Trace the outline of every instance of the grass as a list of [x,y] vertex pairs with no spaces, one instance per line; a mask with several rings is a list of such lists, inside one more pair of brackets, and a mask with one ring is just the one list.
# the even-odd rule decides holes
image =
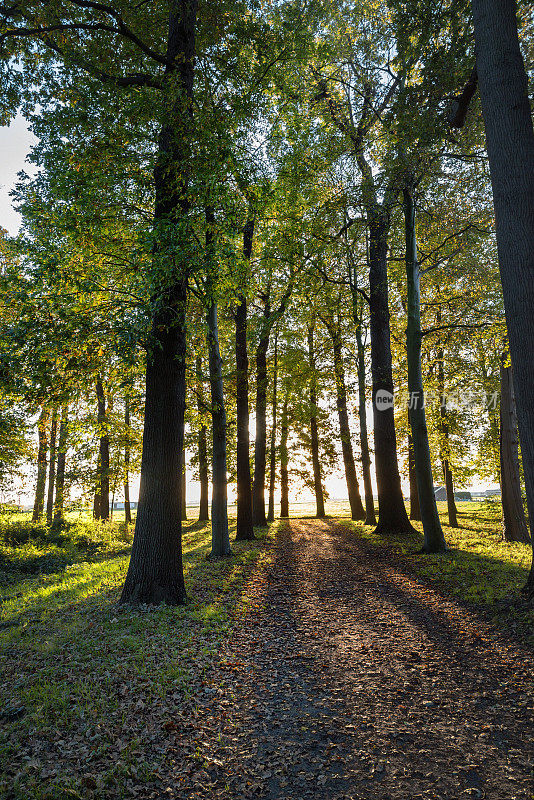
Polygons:
[[[93,800],[130,797],[140,781],[164,797],[165,785],[158,769],[177,721],[192,724],[194,705],[203,694],[205,680],[233,626],[240,620],[247,605],[247,580],[269,559],[264,543],[274,530],[263,531],[256,542],[234,544],[234,557],[212,563],[205,558],[210,548],[210,529],[191,522],[185,524],[183,540],[184,568],[190,603],[180,608],[121,609],[116,605],[127,567],[132,534],[121,519],[103,526],[82,515],[70,515],[65,528],[57,536],[29,521],[28,515],[17,514],[0,518],[0,776],[1,800],[61,800],[66,797]],[[421,525],[412,536],[375,537],[372,528],[349,522],[374,547],[394,547],[412,573],[445,595],[491,615],[497,623],[532,638],[533,613],[527,608],[502,605],[506,597],[517,594],[527,578],[531,554],[530,546],[503,542],[498,502],[458,503],[460,530],[447,527],[445,504],[438,504],[449,549],[446,554],[431,556],[416,555],[422,540]],[[349,523],[347,504],[328,503],[327,513]],[[313,506],[299,505],[290,510],[294,516],[313,516]]]
[[417,554],[422,544],[422,525],[418,522],[413,523],[418,533],[407,536],[393,535],[385,537],[374,535],[373,529],[354,522],[360,535],[377,547],[392,546],[401,554],[415,574],[445,595],[453,597],[459,601],[491,615],[495,623],[518,631],[530,644],[534,644],[534,611],[525,604],[507,601],[517,601],[529,574],[532,555],[531,545],[504,541],[502,536],[501,507],[498,501],[457,502],[459,528],[455,529],[448,525],[446,503],[437,503],[448,548],[446,554],[426,555]]
[[132,531],[119,522],[104,526],[84,518],[72,518],[60,535],[53,536],[19,516],[0,523],[0,656],[2,663],[0,690],[0,798],[12,800],[59,800],[67,797],[114,798],[129,797],[129,781],[156,782],[160,748],[168,727],[197,691],[246,605],[244,587],[254,565],[266,557],[264,546],[267,531],[259,531],[257,542],[233,544],[234,556],[214,563],[205,559],[211,547],[209,526],[186,522],[183,535],[184,569],[189,601],[185,607],[122,609],[116,605],[127,567]]

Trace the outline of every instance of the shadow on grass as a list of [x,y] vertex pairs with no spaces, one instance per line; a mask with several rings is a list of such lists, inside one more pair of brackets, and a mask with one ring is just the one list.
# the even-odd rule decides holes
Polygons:
[[[529,574],[531,551],[529,545],[503,542],[495,533],[465,526],[460,529],[453,529],[443,525],[449,548],[446,553],[431,555],[421,554],[422,534],[377,536],[357,523],[349,524],[351,529],[357,531],[360,544],[377,563],[388,569],[392,568],[404,576],[421,581],[443,598],[496,623],[510,633],[510,622],[513,617],[513,633],[519,632],[522,639],[531,635],[534,616],[532,608],[522,602],[521,590]],[[493,524],[496,518],[490,516],[484,520]]]
[[[56,798],[65,796],[53,787],[78,786],[80,754],[74,749],[58,759],[57,777],[44,782],[25,765],[29,732],[32,728],[41,742],[49,742],[49,760],[55,764],[53,741],[80,731],[95,737],[95,759],[102,759],[102,769],[110,779],[117,761],[116,742],[125,739],[130,747],[150,732],[149,760],[157,761],[158,751],[152,747],[156,719],[157,737],[166,736],[160,714],[170,715],[165,706],[186,699],[211,667],[243,606],[247,580],[261,557],[269,531],[258,531],[256,541],[233,543],[233,557],[213,563],[204,559],[211,546],[211,528],[191,522],[184,526],[184,571],[189,601],[184,607],[124,608],[116,606],[127,567],[127,557],[110,559],[100,564],[79,565],[74,571],[25,581],[27,596],[12,598],[11,612],[20,621],[18,626],[0,631],[0,653],[4,666],[3,684],[9,695],[0,699],[0,706],[25,706],[25,716],[8,724],[9,735],[0,746],[0,773],[20,774],[20,792],[12,798],[45,797],[45,788]],[[119,780],[115,797],[122,791]],[[169,691],[175,700],[166,701]]]

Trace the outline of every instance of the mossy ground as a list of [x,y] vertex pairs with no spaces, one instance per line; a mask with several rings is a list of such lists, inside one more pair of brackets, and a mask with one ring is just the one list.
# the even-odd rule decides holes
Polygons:
[[0,538],[0,657],[3,664],[0,693],[0,797],[19,800],[57,800],[64,797],[128,797],[128,782],[158,770],[158,737],[199,685],[247,603],[243,596],[244,584],[263,552],[267,531],[258,531],[255,543],[233,543],[233,557],[215,562],[206,559],[210,549],[210,528],[193,522],[185,523],[183,536],[184,568],[188,599],[186,607],[123,609],[116,606],[128,563],[132,532],[121,522],[103,525],[86,518],[72,518],[60,534],[51,536],[43,526],[33,526],[21,515],[4,521]]

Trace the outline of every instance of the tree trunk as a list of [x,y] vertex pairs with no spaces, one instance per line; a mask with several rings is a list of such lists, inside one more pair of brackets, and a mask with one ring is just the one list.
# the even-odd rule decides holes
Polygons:
[[410,520],[416,520],[420,521],[421,519],[417,486],[417,481],[415,467],[415,463],[412,438],[410,433],[408,433],[408,467],[409,475],[410,497]]
[[319,444],[318,425],[317,421],[318,415],[316,362],[314,344],[314,333],[315,323],[313,322],[308,328],[308,360],[310,371],[310,384],[309,388],[310,398],[310,438],[314,483],[314,489],[316,505],[316,518],[325,518],[325,513],[323,489],[320,463]]
[[351,284],[353,318],[355,326],[355,331],[357,350],[358,396],[358,410],[360,434],[361,457],[365,499],[365,525],[376,525],[376,519],[371,477],[371,463],[368,440],[366,401],[366,377],[365,354],[362,332],[362,324],[363,310],[358,310],[358,297],[356,285],[352,279]]
[[59,529],[64,523],[65,474],[67,443],[68,439],[68,402],[62,405],[59,429],[56,480],[56,488],[53,519],[52,526],[55,530]]
[[212,465],[212,506],[211,510],[212,526],[212,543],[211,558],[222,557],[231,554],[229,535],[227,511],[227,474],[226,451],[226,417],[224,401],[222,369],[222,361],[219,350],[217,315],[217,304],[213,301],[209,306],[207,314],[209,366],[211,394],[213,446]]
[[289,496],[288,461],[288,435],[289,431],[288,420],[288,410],[289,392],[286,392],[283,405],[281,419],[280,463],[281,504],[281,518],[289,518]]
[[40,520],[42,516],[44,508],[44,503],[47,467],[48,441],[49,432],[48,427],[50,414],[49,409],[43,406],[38,421],[38,445],[37,468],[37,476],[32,521],[36,522]]
[[[438,387],[440,407],[439,409],[440,417],[440,460],[441,460],[446,491],[449,526],[455,528],[459,527],[457,517],[457,511],[454,496],[454,486],[452,472],[450,468],[450,460],[449,429],[446,404],[444,370],[444,351],[441,346],[438,350]],[[439,324],[441,318],[439,306],[437,320]]]
[[214,295],[215,284],[217,279],[217,270],[215,250],[215,218],[213,208],[209,206],[206,209],[206,249],[208,260],[208,272],[206,284],[206,291],[208,306],[206,318],[207,326],[207,340],[211,397],[212,435],[212,502],[211,506],[212,542],[211,558],[220,558],[231,554],[227,510],[227,467],[226,444],[226,418],[222,369],[222,360],[220,355],[218,325],[218,307]]
[[330,324],[329,331],[332,339],[334,360],[334,370],[336,386],[336,393],[339,427],[346,481],[352,520],[365,520],[366,516],[361,499],[356,472],[348,418],[347,401],[340,329],[339,322],[332,318]]
[[368,213],[368,220],[370,240],[369,257],[369,274],[372,387],[374,431],[375,463],[379,510],[378,533],[409,532],[413,530],[408,518],[403,498],[397,456],[396,433],[394,420],[392,362],[390,336],[390,318],[388,302],[387,247],[389,220],[387,213],[381,210]]
[[[199,511],[199,522],[205,522],[209,521],[208,491],[209,487],[207,447],[207,426],[202,422],[200,426],[198,437],[198,464],[200,488]],[[202,359],[200,355],[196,356],[197,402],[198,417],[202,419],[205,412],[203,387],[202,378]]]
[[108,419],[105,396],[102,382],[99,375],[96,382],[96,391],[98,406],[99,448],[100,478],[100,499],[99,518],[105,521],[109,520],[110,510],[109,504],[110,478],[110,461]]
[[132,520],[130,503],[129,486],[130,445],[130,408],[128,395],[125,396],[125,432],[124,455],[124,497],[125,501],[124,505],[125,509],[125,525],[131,524]]
[[272,398],[272,421],[270,441],[270,460],[269,483],[268,510],[267,520],[270,522],[274,521],[275,515],[275,500],[274,502],[276,479],[276,445],[277,423],[277,396],[278,362],[278,351],[277,332],[276,330],[274,349],[273,391]]
[[186,505],[187,497],[186,498],[187,490],[187,484],[186,461],[186,450],[184,445],[182,449],[182,455],[181,462],[182,468],[181,472],[180,493],[181,517],[181,521],[187,521],[187,509]]
[[503,515],[503,535],[505,540],[515,542],[529,542],[530,538],[522,501],[517,431],[517,422],[514,393],[512,366],[506,365],[507,357],[506,351],[502,356],[500,370],[501,397],[500,406],[500,478]]
[[[530,525],[534,519],[534,363],[534,201],[534,135],[528,91],[528,81],[519,45],[515,0],[472,0],[479,86],[485,127],[496,219],[496,230],[500,270],[516,394],[518,422]],[[529,591],[534,593],[534,563],[528,581]]]
[[412,434],[416,477],[420,510],[424,534],[423,550],[427,553],[445,552],[446,546],[435,499],[430,450],[427,430],[421,362],[421,347],[422,337],[420,313],[420,272],[417,254],[415,223],[415,205],[410,191],[406,188],[403,193],[403,202],[405,222],[406,267],[407,283],[407,353],[409,404],[409,416]]
[[51,526],[53,517],[54,494],[56,470],[56,446],[57,428],[58,410],[55,404],[52,410],[52,416],[50,432],[50,456],[48,480],[48,487],[46,513],[47,524]]
[[268,298],[265,303],[264,314],[264,322],[265,328],[257,347],[256,356],[256,428],[254,462],[254,473],[252,498],[253,502],[253,524],[259,526],[266,527],[267,521],[265,511],[265,490],[267,430],[266,413],[268,380],[267,365],[267,354],[270,330],[267,321],[270,314],[270,304]]
[[[236,540],[252,540],[254,536],[252,510],[252,495],[250,461],[249,402],[247,335],[247,301],[243,293],[238,301],[235,314],[236,391],[237,443],[236,469],[237,491],[237,519]],[[246,222],[243,234],[243,253],[246,264],[251,260],[254,225],[254,220],[250,219]]]
[[98,452],[95,479],[95,487],[93,499],[93,517],[96,521],[101,519],[101,459],[100,452]]
[[[178,604],[185,602],[186,596],[183,576],[181,543],[180,472],[185,410],[186,302],[190,244],[187,231],[189,209],[188,184],[192,109],[197,0],[175,0],[171,5],[167,48],[165,120],[160,132],[154,178],[155,185],[153,299],[155,308],[150,346],[147,359],[145,417],[139,503],[131,559],[120,602],[134,602]],[[184,241],[176,244],[178,234]]]

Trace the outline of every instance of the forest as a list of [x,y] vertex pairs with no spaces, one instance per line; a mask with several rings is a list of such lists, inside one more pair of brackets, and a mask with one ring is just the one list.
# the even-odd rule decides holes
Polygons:
[[529,0],[175,0],[133,3],[90,0],[0,0],[0,126],[23,119],[34,142],[9,196],[21,229],[0,235],[0,799],[57,800],[64,798],[324,798],[335,800],[467,797],[526,800],[532,796],[533,578],[531,522],[534,517],[534,132],[533,124],[534,14]]

